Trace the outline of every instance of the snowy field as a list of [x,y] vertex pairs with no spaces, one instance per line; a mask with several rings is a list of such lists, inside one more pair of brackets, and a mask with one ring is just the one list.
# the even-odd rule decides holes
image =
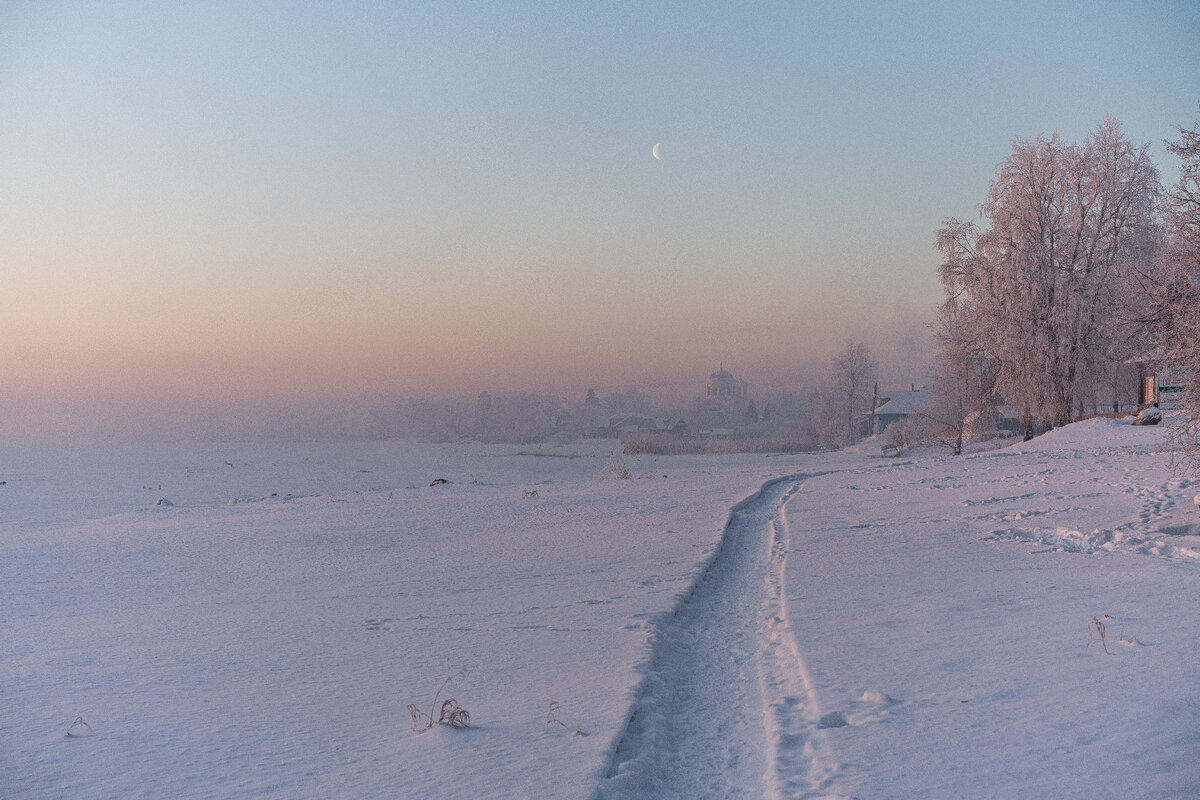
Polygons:
[[[876,458],[869,449],[833,455],[609,458],[612,442],[535,448],[399,444],[0,448],[0,703],[0,798],[631,798],[635,797],[1144,798],[1200,797],[1200,515],[1191,502],[1200,487],[1169,474],[1160,431],[1095,419],[1004,450],[958,458]],[[444,692],[471,714],[471,728],[414,732],[407,704],[429,711],[441,683],[454,673]]]

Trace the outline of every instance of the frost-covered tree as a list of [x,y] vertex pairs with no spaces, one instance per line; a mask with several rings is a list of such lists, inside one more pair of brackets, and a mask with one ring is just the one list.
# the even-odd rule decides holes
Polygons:
[[1035,426],[1063,425],[1078,417],[1081,400],[1099,372],[1129,356],[1123,348],[1141,309],[1135,291],[1138,277],[1153,270],[1154,252],[1159,239],[1155,213],[1160,189],[1157,171],[1148,157],[1148,145],[1135,145],[1124,135],[1118,122],[1109,117],[1081,143],[1066,143],[1056,135],[1014,140],[1012,152],[1001,162],[981,210],[985,228],[950,218],[938,232],[937,245],[944,258],[940,273],[946,293],[966,315],[959,332],[970,351],[997,363],[997,389],[1024,417],[1027,433]]
[[877,369],[868,346],[860,342],[850,340],[839,355],[832,359],[828,376],[813,398],[814,425],[819,432],[822,443],[826,446],[852,444],[859,439],[858,421],[872,410],[873,387],[877,380]]
[[1195,383],[1200,374],[1200,119],[1191,129],[1179,128],[1180,140],[1166,143],[1169,151],[1180,158],[1180,179],[1169,194],[1167,218],[1167,243],[1164,249],[1167,279],[1160,283],[1156,317],[1165,333],[1163,360],[1186,370],[1190,384],[1184,393],[1181,404],[1186,414],[1185,421],[1176,431],[1177,443],[1182,446],[1183,464],[1193,471],[1200,471],[1200,387]]
[[814,386],[808,397],[809,424],[813,432],[814,439],[818,447],[827,449],[840,447],[845,444],[846,431],[840,408],[835,398],[832,383],[827,377],[824,381]]
[[1180,158],[1180,179],[1169,196],[1169,219],[1172,238],[1172,250],[1181,268],[1195,277],[1200,271],[1200,120],[1191,129],[1179,128],[1180,140],[1165,142],[1169,151]]
[[967,299],[956,295],[949,295],[940,308],[933,329],[938,349],[933,375],[933,385],[927,405],[918,412],[910,427],[913,437],[923,444],[936,443],[948,447],[955,456],[962,453],[964,440],[972,427],[979,429],[982,421],[989,421],[987,427],[994,427],[996,383],[999,375],[999,364],[974,338],[971,324],[973,315]]

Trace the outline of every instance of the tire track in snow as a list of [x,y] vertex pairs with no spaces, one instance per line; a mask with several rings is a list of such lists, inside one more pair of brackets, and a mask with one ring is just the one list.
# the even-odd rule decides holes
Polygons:
[[614,746],[594,800],[626,800],[630,798],[731,798],[821,797],[835,770],[819,727],[820,707],[787,620],[784,569],[786,565],[786,502],[803,485],[804,475],[771,482],[732,509],[722,540],[698,579],[656,626],[643,680],[636,690],[629,719]]

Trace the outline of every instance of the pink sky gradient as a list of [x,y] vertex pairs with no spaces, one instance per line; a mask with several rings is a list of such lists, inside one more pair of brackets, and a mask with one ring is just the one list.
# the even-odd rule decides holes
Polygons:
[[1194,119],[1200,91],[1200,10],[1175,4],[1061,6],[1050,9],[1002,8],[964,12],[958,4],[791,3],[685,9],[579,7],[554,13],[533,4],[348,7],[303,3],[267,10],[234,2],[179,6],[124,0],[106,4],[17,4],[0,11],[0,395],[24,408],[122,397],[139,402],[530,390],[576,392],[589,385],[685,391],[722,363],[759,388],[793,388],[853,337],[871,344],[889,379],[904,382],[924,368],[920,330],[940,300],[932,236],[944,217],[971,218],[1012,138],[1053,130],[1075,139],[1112,113],[1136,141],[1148,141],[1168,183],[1176,173],[1160,142]]

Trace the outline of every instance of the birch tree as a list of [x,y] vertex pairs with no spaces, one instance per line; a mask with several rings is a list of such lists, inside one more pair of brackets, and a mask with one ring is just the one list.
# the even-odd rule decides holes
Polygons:
[[1176,443],[1181,445],[1182,464],[1194,472],[1200,472],[1200,387],[1196,384],[1200,376],[1200,119],[1189,129],[1179,128],[1180,140],[1166,142],[1168,150],[1180,159],[1180,178],[1168,197],[1166,262],[1168,279],[1163,281],[1158,306],[1167,336],[1164,360],[1182,368],[1188,373],[1189,384],[1183,395],[1181,405],[1186,415],[1183,423],[1174,433]]
[[1063,142],[1057,135],[1015,140],[1011,152],[1000,164],[980,212],[985,228],[951,218],[938,230],[937,245],[944,258],[940,271],[944,290],[968,316],[960,327],[969,351],[997,363],[997,390],[1022,413],[1028,437],[1035,426],[1063,425],[1078,417],[1080,402],[1098,367],[1123,360],[1123,327],[1132,321],[1128,292],[1138,271],[1149,271],[1156,237],[1155,208],[1159,193],[1158,173],[1148,157],[1148,145],[1134,146],[1114,119],[1108,118],[1080,144]]
[[844,443],[853,445],[858,439],[857,422],[860,417],[874,410],[871,406],[874,385],[877,381],[877,368],[869,347],[861,342],[849,341],[842,352],[832,360],[831,383],[831,394],[839,407],[845,423]]
[[976,318],[967,300],[960,295],[950,294],[940,308],[933,329],[938,348],[938,356],[933,376],[933,386],[929,401],[917,415],[920,423],[913,426],[923,438],[948,447],[954,455],[961,455],[969,427],[994,429],[996,384],[999,376],[999,364],[980,344],[973,334],[972,321]]

